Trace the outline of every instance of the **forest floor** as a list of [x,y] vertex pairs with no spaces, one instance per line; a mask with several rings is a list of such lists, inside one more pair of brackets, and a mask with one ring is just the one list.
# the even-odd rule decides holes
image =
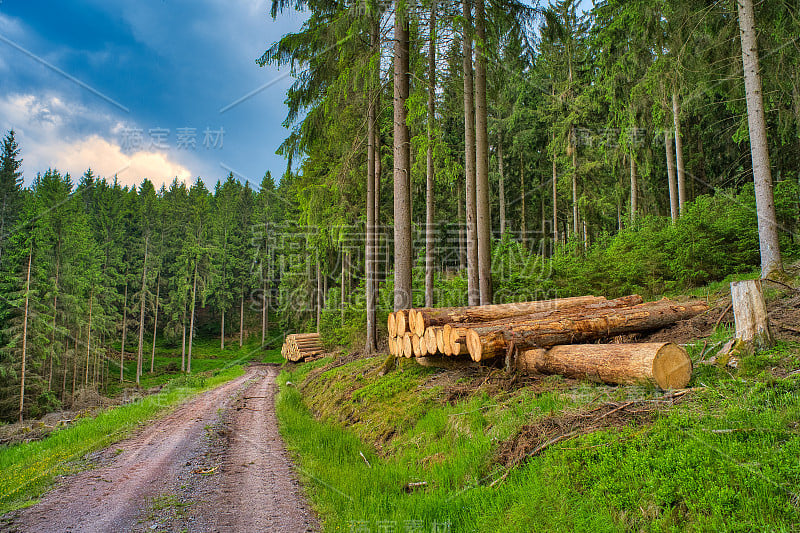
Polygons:
[[91,459],[95,467],[65,478],[37,504],[3,517],[2,530],[16,531],[314,531],[317,527],[315,517],[306,505],[278,431],[274,407],[276,367],[269,365],[254,365],[242,376],[193,398],[133,436],[95,454]]

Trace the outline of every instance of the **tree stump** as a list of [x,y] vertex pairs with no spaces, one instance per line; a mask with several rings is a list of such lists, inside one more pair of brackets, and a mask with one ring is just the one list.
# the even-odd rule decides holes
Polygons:
[[768,317],[760,280],[747,280],[731,283],[731,293],[735,324],[735,339],[751,344],[757,349],[765,349],[773,345],[773,341],[769,326]]

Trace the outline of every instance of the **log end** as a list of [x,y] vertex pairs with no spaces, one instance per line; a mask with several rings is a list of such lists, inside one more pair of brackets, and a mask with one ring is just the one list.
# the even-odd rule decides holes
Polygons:
[[397,337],[403,335],[410,330],[407,327],[407,318],[406,311],[402,310],[398,310],[395,314],[396,330]]
[[685,388],[688,384],[691,378],[692,372],[692,361],[685,349],[673,343],[667,343],[659,349],[653,360],[652,373],[655,384],[663,390]]
[[397,332],[396,321],[395,313],[390,312],[388,316],[387,322],[387,326],[389,337],[392,338],[397,336]]
[[402,353],[404,357],[409,358],[413,357],[413,352],[411,334],[405,333],[402,338]]

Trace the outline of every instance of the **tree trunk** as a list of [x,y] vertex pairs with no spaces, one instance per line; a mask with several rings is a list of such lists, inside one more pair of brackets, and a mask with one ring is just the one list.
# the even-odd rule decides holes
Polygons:
[[465,202],[466,210],[466,241],[468,293],[467,297],[469,305],[480,305],[478,238],[476,196],[476,142],[474,88],[473,84],[472,15],[472,5],[471,0],[462,0],[464,26],[463,31],[463,62],[465,137],[465,171],[466,185],[465,190],[466,198]]
[[51,389],[53,361],[55,354],[55,343],[57,319],[57,308],[59,284],[60,265],[60,261],[58,258],[56,261],[54,283],[54,296],[53,319],[50,353],[49,356],[48,387],[48,393]]
[[485,25],[485,11],[484,0],[476,0],[476,47],[475,92],[476,100],[475,104],[476,124],[476,205],[480,298],[480,304],[489,305],[493,300],[493,290],[491,260],[492,245],[490,204],[489,173],[487,87],[486,73],[487,67]]
[[317,255],[316,272],[316,332],[319,333],[320,331],[321,316],[322,306],[322,279],[320,261],[320,256],[318,251]]
[[[91,339],[91,327],[92,319],[93,297],[93,289],[90,295],[90,300],[88,321],[87,330],[87,351],[85,373],[84,386],[88,388],[89,366],[90,357]],[[140,345],[140,365],[141,367],[141,342]],[[137,383],[138,385],[138,378]]]
[[595,311],[581,316],[563,317],[555,321],[547,319],[468,329],[466,336],[468,349],[474,361],[479,361],[505,355],[508,342],[513,342],[518,349],[526,349],[564,344],[583,343],[624,334],[634,333],[663,328],[678,321],[687,319],[707,310],[709,306],[704,302],[692,302],[681,304],[665,300],[625,308]]
[[185,307],[184,309],[182,320],[182,340],[181,363],[181,372],[185,372],[186,368],[186,334],[185,311]]
[[760,280],[747,280],[731,283],[731,295],[736,329],[735,338],[746,343],[754,344],[757,349],[762,350],[771,347],[774,342],[770,331],[768,317]]
[[121,341],[120,364],[120,383],[122,383],[124,378],[124,370],[125,348],[126,335],[127,317],[127,300],[128,288],[127,271],[126,274],[126,279],[124,292],[123,311],[122,337]]
[[506,205],[505,196],[504,173],[503,139],[501,135],[498,138],[497,155],[498,161],[499,183],[499,206],[500,232],[501,236],[506,232]]
[[220,350],[223,351],[224,350],[225,328],[225,311],[224,308],[221,312],[221,327],[220,346]]
[[520,231],[522,235],[522,243],[526,248],[528,245],[528,235],[526,211],[526,201],[524,170],[524,163],[522,157],[520,157],[520,201],[521,199],[520,208]]
[[78,366],[77,368],[78,352],[78,339],[80,338],[81,330],[80,326],[78,324],[78,330],[75,339],[75,344],[73,360],[72,390],[71,395],[71,404],[74,403],[74,398],[76,389],[77,381],[77,374]]
[[154,313],[153,336],[153,340],[151,358],[151,362],[150,373],[152,374],[154,371],[154,361],[156,348],[157,330],[157,324],[159,303],[160,291],[160,272],[157,279],[157,292],[156,296]]
[[637,215],[638,205],[638,178],[636,166],[636,162],[633,149],[629,155],[630,161],[630,214],[631,222],[635,221]]
[[[575,139],[575,135],[574,126],[571,126],[570,133],[570,140],[572,156],[572,192],[573,214],[573,228],[576,239],[580,232],[579,229],[579,215],[578,202],[577,179],[577,149]],[[570,71],[570,78],[572,75]]]
[[239,343],[239,348],[243,347],[244,323],[244,310],[245,312],[244,303],[244,287],[242,287],[242,293],[240,299],[240,320]]
[[197,273],[198,268],[197,259],[196,260],[194,270],[192,294],[192,300],[190,321],[189,334],[189,344],[188,348],[186,372],[191,374],[192,347],[193,343],[194,323],[195,319],[196,299]]
[[411,194],[410,190],[411,158],[409,131],[407,123],[408,112],[406,104],[409,94],[409,15],[403,4],[396,1],[394,32],[395,39],[394,48],[394,99],[393,104],[394,120],[394,249],[395,284],[394,291],[394,309],[403,309],[412,306],[412,267],[413,257],[411,227]]
[[[376,280],[377,254],[376,190],[375,163],[376,116],[375,97],[377,93],[378,77],[377,72],[369,72],[369,87],[367,93],[367,174],[365,258],[366,337],[365,342],[365,354],[373,354],[377,348],[376,302],[377,298]],[[379,53],[378,47],[379,31],[377,19],[373,17],[370,34],[370,44],[373,53]],[[342,260],[341,311],[341,320],[343,325],[345,318],[344,264]],[[344,260],[344,251],[341,258]]]
[[683,153],[683,149],[681,133],[680,110],[680,104],[677,90],[674,90],[672,96],[673,114],[675,133],[675,145],[677,173],[677,183],[679,215],[684,213],[686,199],[685,182],[685,171]]
[[[415,309],[412,314],[414,322],[409,322],[408,330],[421,335],[429,327],[455,323],[477,323],[526,315],[537,312],[552,311],[586,305],[605,301],[605,297],[585,296],[547,300],[478,306],[442,308]],[[398,335],[402,332],[398,327]]]
[[425,230],[426,234],[425,253],[425,306],[433,306],[434,248],[434,172],[433,149],[433,125],[435,118],[436,56],[436,0],[432,0],[431,11],[429,22],[429,44],[428,55],[427,136],[426,171],[426,221]]
[[27,344],[27,333],[29,309],[30,280],[32,257],[32,246],[31,244],[27,269],[24,312],[23,322],[22,343],[21,365],[20,382],[19,422],[23,422],[24,403],[26,368]]
[[641,343],[637,344],[591,344],[555,346],[549,349],[537,348],[521,351],[516,358],[516,369],[521,372],[528,373],[559,374],[567,377],[592,380],[613,384],[648,384],[655,385],[664,390],[684,388],[690,382],[692,371],[692,362],[686,351],[679,346],[671,343]]
[[466,241],[465,231],[466,223],[464,215],[464,198],[462,186],[459,184],[457,187],[457,212],[458,234],[458,251],[459,271],[464,271],[467,262],[466,258],[465,239]]
[[555,245],[559,242],[558,221],[557,196],[557,168],[556,157],[554,153],[552,161],[552,197],[553,231],[553,239],[554,247],[553,252],[555,252]]
[[143,358],[143,340],[144,328],[145,306],[146,282],[147,264],[148,252],[149,236],[146,236],[145,245],[145,251],[143,265],[143,270],[142,285],[140,303],[140,313],[139,336],[137,363],[136,383],[139,385],[142,372]]
[[755,24],[755,16],[752,0],[737,0],[741,40],[751,153],[755,190],[761,261],[761,277],[765,278],[783,270],[774,199],[765,119]]
[[667,175],[669,191],[670,210],[671,218],[674,224],[677,220],[679,211],[678,204],[676,174],[676,167],[673,140],[671,133],[668,128],[665,128],[664,135],[667,170]]
[[265,275],[263,282],[262,305],[262,316],[261,331],[262,335],[261,344],[262,350],[266,344],[266,338],[268,327],[268,313],[269,297],[267,279],[267,275]]
[[345,253],[343,247],[340,251],[340,323],[342,327],[344,327],[345,317],[345,301],[346,297],[345,284],[345,278],[346,274],[345,265]]

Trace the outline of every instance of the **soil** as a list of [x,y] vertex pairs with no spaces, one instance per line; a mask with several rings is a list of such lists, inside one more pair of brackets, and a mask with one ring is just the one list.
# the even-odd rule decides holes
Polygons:
[[125,441],[119,442],[94,456],[95,468],[65,478],[36,505],[15,512],[5,518],[3,528],[13,532],[114,531],[235,531],[239,532],[272,531],[302,532],[318,530],[317,520],[305,500],[279,434],[274,407],[277,367],[261,365],[250,367],[245,375],[195,397]]

